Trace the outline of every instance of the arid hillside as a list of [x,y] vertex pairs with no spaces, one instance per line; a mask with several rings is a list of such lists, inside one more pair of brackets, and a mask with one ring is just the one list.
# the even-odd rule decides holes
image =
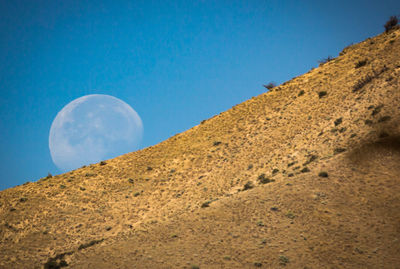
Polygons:
[[60,175],[45,178],[0,192],[0,268],[305,268],[400,268],[400,30],[396,29],[345,48],[338,57],[259,96],[255,97],[155,146]]

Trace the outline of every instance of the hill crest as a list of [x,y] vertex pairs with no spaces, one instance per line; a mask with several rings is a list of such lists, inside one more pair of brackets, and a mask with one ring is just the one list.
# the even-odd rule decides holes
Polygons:
[[338,57],[310,71],[207,120],[187,131],[176,135],[157,145],[57,176],[26,184],[0,192],[0,268],[20,267],[31,268],[54,264],[58,266],[66,264],[73,268],[168,268],[198,266],[202,268],[224,267],[237,268],[263,266],[275,268],[281,265],[292,267],[322,268],[331,266],[353,268],[393,267],[400,263],[398,236],[400,229],[398,208],[400,204],[399,176],[400,98],[400,31],[398,29],[345,48]]

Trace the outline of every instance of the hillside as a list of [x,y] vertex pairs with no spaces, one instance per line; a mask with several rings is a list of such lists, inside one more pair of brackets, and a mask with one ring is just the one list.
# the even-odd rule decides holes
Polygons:
[[400,268],[400,30],[398,29],[345,48],[338,57],[259,96],[255,97],[155,146],[53,177],[45,178],[0,192],[0,268],[105,268],[281,268]]

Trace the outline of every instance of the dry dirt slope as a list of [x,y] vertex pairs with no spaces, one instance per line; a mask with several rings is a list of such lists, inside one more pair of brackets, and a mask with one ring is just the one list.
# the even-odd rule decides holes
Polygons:
[[50,178],[45,178],[0,192],[0,268],[110,268],[281,268],[400,268],[400,30],[395,30],[346,48],[339,57],[262,95],[251,99],[155,146]]

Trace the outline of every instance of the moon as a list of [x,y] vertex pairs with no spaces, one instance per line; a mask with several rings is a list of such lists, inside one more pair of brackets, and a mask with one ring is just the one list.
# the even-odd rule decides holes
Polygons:
[[112,158],[138,149],[143,133],[143,125],[140,117],[136,111],[126,103],[119,99],[110,95],[96,94],[91,94],[76,99],[66,105],[56,116],[51,125],[49,136],[49,147],[52,159],[55,165],[61,170],[65,172],[89,164]]

